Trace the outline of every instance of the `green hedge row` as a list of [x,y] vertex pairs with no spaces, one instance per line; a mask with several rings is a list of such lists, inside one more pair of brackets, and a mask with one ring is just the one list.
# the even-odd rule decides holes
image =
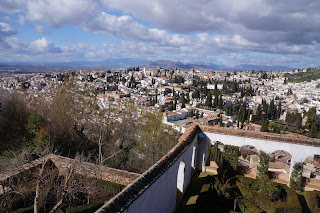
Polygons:
[[273,202],[255,190],[248,188],[250,187],[244,184],[246,184],[256,182],[260,183],[260,180],[256,180],[254,179],[248,180],[251,178],[241,178],[237,177],[244,183],[241,183],[237,180],[236,184],[244,198],[251,201],[254,204],[264,211],[268,213],[289,213],[300,212],[302,211],[300,203],[298,199],[298,197],[295,191],[284,185],[279,185],[284,188],[287,194],[287,198],[285,203],[277,203]]
[[242,199],[237,202],[240,209],[242,213],[259,213],[263,212],[262,210],[255,205],[250,202],[249,201],[245,199]]
[[65,212],[68,213],[87,213],[94,212],[100,208],[104,203],[104,200],[102,200],[91,204],[75,207],[69,207],[65,209]]
[[107,192],[111,194],[117,194],[122,191],[125,187],[126,186],[122,185],[106,181],[100,180],[95,180],[96,182],[97,189],[98,188],[103,191]]
[[267,180],[257,179],[253,179],[248,177],[240,176],[238,174],[237,178],[240,182],[248,187],[253,190],[258,191],[263,194],[270,196],[277,197],[281,199],[286,198],[287,196],[287,192],[285,188],[281,185],[271,181]]
[[311,212],[320,212],[320,207],[319,209],[320,203],[320,192],[316,191],[306,191],[304,196],[308,206]]

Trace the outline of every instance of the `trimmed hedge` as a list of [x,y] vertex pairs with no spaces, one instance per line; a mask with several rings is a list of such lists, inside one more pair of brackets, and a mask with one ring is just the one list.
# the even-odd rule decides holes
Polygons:
[[308,206],[311,212],[320,212],[320,207],[319,209],[320,201],[319,203],[320,199],[320,192],[316,191],[306,191],[304,196]]
[[104,203],[104,200],[102,200],[91,204],[75,207],[70,207],[65,209],[65,212],[68,213],[81,213],[94,212],[100,208]]
[[[258,182],[257,186],[258,184],[262,181],[249,178],[244,178],[238,176],[238,179],[242,180],[243,184],[236,180],[236,184],[244,198],[251,201],[251,202],[259,207],[259,208],[268,213],[293,213],[297,212],[297,213],[302,211],[301,206],[296,193],[295,190],[292,189],[284,185],[279,185],[284,188],[287,193],[287,196],[286,203],[277,203],[273,202],[267,198],[265,196],[254,190],[249,188],[250,183]],[[248,183],[249,186],[244,185]]]
[[242,200],[238,200],[238,202],[237,202],[240,209],[242,213],[259,213],[263,212],[262,210],[255,205],[250,202],[249,201],[245,199],[240,199]]
[[95,180],[96,182],[96,187],[103,191],[107,192],[111,194],[117,194],[122,191],[125,187],[126,186],[122,185],[106,181],[102,180]]

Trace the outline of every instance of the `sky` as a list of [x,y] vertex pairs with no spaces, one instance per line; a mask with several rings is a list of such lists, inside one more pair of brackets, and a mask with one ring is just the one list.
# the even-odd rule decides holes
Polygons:
[[129,58],[137,58],[149,60],[170,60],[188,63],[202,62],[230,66],[241,64],[270,65],[278,65],[301,68],[308,67],[318,67],[320,63],[320,0],[314,0],[145,0],[0,0],[0,62],[59,62],[82,61],[101,61],[110,59]]

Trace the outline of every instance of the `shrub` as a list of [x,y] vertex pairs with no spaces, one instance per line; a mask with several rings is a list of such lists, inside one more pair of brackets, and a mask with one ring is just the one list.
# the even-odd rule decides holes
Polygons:
[[320,192],[314,191],[308,191],[306,192],[305,193],[305,199],[309,208],[310,212],[320,212],[320,207],[319,209],[320,201]]
[[302,162],[298,162],[294,164],[292,174],[291,172],[290,183],[290,187],[296,190],[302,191],[303,188],[302,179],[303,164]]
[[93,212],[100,208],[104,203],[104,200],[102,200],[91,204],[75,207],[70,207],[66,209],[66,213],[80,213]]
[[100,180],[96,180],[96,185],[98,189],[99,187],[99,189],[109,193],[112,194],[117,194],[122,191],[125,187],[125,186],[119,184],[113,183],[106,181]]
[[257,169],[257,177],[261,179],[268,179],[268,170],[269,158],[268,154],[262,151],[260,151],[259,162]]
[[238,205],[242,213],[258,213],[263,212],[262,210],[255,205],[248,201],[249,200],[244,199],[240,199],[238,202]]
[[237,170],[238,160],[238,159],[240,155],[240,151],[238,146],[226,145],[224,147],[223,157],[225,162],[226,161],[228,166],[229,164],[231,168],[235,171]]
[[264,211],[270,213],[278,213],[282,212],[289,213],[302,212],[301,208],[296,191],[284,185],[277,184],[277,185],[285,190],[287,195],[286,202],[273,202],[262,194],[255,190],[250,188],[258,187],[260,183],[261,185],[262,180],[256,180],[248,178],[243,178],[238,176],[238,178],[241,182],[237,181],[236,184],[244,198],[248,200],[257,206]]

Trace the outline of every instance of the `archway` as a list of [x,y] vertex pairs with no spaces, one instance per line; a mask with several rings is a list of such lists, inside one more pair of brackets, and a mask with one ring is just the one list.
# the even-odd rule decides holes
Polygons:
[[290,153],[284,150],[276,150],[269,155],[269,161],[268,170],[269,178],[276,182],[284,184],[288,184],[290,179],[289,175],[290,171],[290,167],[292,156]]
[[176,201],[178,202],[181,198],[184,192],[184,187],[185,171],[185,162],[183,161],[181,161],[179,165],[177,177],[177,192]]
[[240,151],[241,155],[239,156],[238,165],[238,172],[247,177],[255,178],[257,173],[258,157],[260,153],[254,146],[250,145],[244,145],[240,147]]
[[191,165],[192,169],[195,169],[196,165],[196,163],[197,155],[196,157],[197,149],[194,145],[193,149],[192,158]]

